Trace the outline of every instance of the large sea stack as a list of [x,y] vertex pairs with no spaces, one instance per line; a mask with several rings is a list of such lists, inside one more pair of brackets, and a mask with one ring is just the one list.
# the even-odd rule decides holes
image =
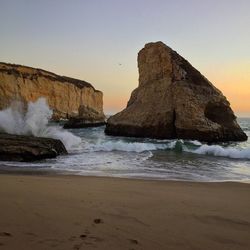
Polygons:
[[53,109],[53,119],[58,120],[62,118],[67,118],[77,116],[79,115],[79,107],[84,106],[90,108],[96,111],[103,120],[104,122],[103,105],[103,96],[102,92],[95,89],[90,83],[80,80],[58,75],[44,70],[14,64],[0,63],[0,110],[9,107],[12,101],[20,100],[25,103],[36,101],[39,97],[45,97],[51,109]]
[[245,141],[247,137],[238,124],[229,103],[226,98],[222,93],[185,59],[162,42],[147,43],[138,55],[139,81],[139,86],[133,91],[125,109],[108,119],[105,132],[110,135],[125,136],[144,137],[166,139],[182,138],[183,139],[193,139],[210,142],[225,141]]

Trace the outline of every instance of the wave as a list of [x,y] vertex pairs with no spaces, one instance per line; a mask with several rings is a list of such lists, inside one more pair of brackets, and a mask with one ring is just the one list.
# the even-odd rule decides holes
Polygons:
[[13,103],[10,107],[4,110],[0,111],[0,131],[11,134],[24,135],[32,135],[38,137],[45,137],[57,139],[61,140],[65,146],[67,150],[69,150],[76,145],[80,144],[81,140],[80,138],[65,130],[64,130],[58,126],[49,126],[49,120],[51,119],[53,112],[48,106],[45,98],[40,98],[35,102],[29,102],[25,112],[24,106],[21,102],[17,102]]
[[165,144],[143,143],[145,142],[127,142],[120,140],[118,141],[109,141],[95,144],[91,146],[92,145],[88,146],[94,151],[116,151],[135,152],[139,153],[142,152],[147,151],[162,150],[167,148],[169,146]]
[[185,151],[198,154],[209,155],[215,156],[226,157],[236,159],[250,159],[250,148],[240,149],[233,148],[231,147],[223,148],[222,146],[216,145],[203,145],[201,146],[195,150],[185,150]]
[[164,143],[159,143],[157,140],[157,143],[149,142],[129,142],[121,140],[117,140],[119,141],[114,141],[98,142],[94,144],[90,144],[86,143],[85,145],[85,149],[97,152],[98,151],[108,151],[106,152],[114,151],[135,152],[139,153],[142,152],[148,151],[165,150],[173,150],[177,152],[179,152],[183,151],[185,147],[184,144],[197,146],[198,145],[202,145],[200,142],[196,141],[189,141],[185,142],[182,140],[173,140],[175,141],[168,140],[164,140]]
[[147,151],[166,150],[170,150],[179,153],[183,152],[196,154],[203,155],[207,155],[224,157],[236,159],[250,159],[250,148],[241,149],[237,148],[229,147],[223,147],[219,145],[211,145],[203,144],[198,141],[192,141],[176,140],[172,141],[168,140],[167,142],[165,139],[164,143],[160,143],[157,139],[157,143],[149,142],[129,142],[120,140],[118,141],[97,142],[96,144],[86,144],[85,147],[88,151],[96,152],[99,151],[104,151],[109,152],[114,151],[135,152],[139,153]]

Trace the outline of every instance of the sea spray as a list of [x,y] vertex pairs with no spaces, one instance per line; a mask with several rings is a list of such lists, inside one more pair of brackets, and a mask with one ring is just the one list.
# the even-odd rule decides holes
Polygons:
[[80,138],[65,130],[64,130],[58,126],[49,126],[49,120],[51,119],[53,112],[48,106],[45,98],[40,98],[35,102],[30,102],[29,101],[26,112],[22,103],[18,102],[13,103],[10,107],[4,110],[0,111],[0,131],[11,134],[26,135],[32,135],[38,137],[45,137],[57,139],[61,140],[65,146],[68,151],[73,147],[80,144],[81,140]]

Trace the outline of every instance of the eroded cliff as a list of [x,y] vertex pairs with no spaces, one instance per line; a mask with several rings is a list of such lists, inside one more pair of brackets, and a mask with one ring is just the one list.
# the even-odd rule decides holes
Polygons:
[[36,100],[40,97],[45,97],[49,105],[53,110],[53,117],[56,121],[61,118],[66,118],[78,115],[79,107],[84,105],[94,110],[104,117],[103,112],[103,96],[102,92],[95,89],[90,83],[80,80],[74,79],[69,77],[61,76],[55,74],[44,70],[18,65],[4,63],[0,63],[0,109],[3,109],[9,106],[12,101],[20,100],[25,103]]

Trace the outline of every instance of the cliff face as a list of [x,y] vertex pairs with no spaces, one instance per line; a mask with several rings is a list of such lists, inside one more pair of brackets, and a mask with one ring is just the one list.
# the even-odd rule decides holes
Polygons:
[[107,122],[106,133],[111,135],[134,136],[138,137],[195,139],[203,141],[238,141],[246,140],[247,137],[237,123],[236,118],[227,100],[220,91],[216,88],[197,70],[187,61],[176,52],[161,42],[147,44],[138,54],[139,82],[139,86],[132,93],[126,109],[115,115],[109,118]]
[[63,76],[60,76],[47,71],[24,66],[2,63],[0,63],[0,110],[8,107],[13,100],[20,100],[25,102],[34,101],[41,97],[45,97],[49,105],[53,110],[53,118],[56,120],[61,118],[65,118],[78,115],[79,106],[83,105],[92,108],[103,116],[103,96],[102,92],[97,90],[89,83],[79,80]]

